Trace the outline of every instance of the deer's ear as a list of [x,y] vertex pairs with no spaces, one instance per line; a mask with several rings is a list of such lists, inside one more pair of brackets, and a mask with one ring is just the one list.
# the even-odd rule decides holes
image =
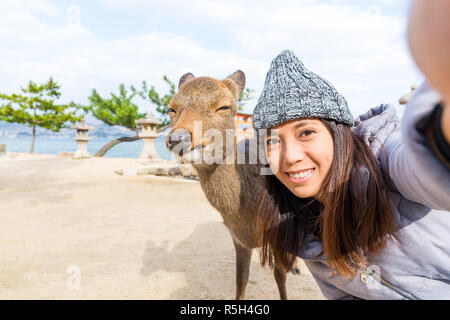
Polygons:
[[191,73],[187,73],[185,74],[180,78],[178,86],[179,89],[186,83],[191,80],[195,78],[193,74]]
[[245,75],[243,71],[239,70],[237,70],[237,71],[230,75],[225,79],[224,78],[223,82],[234,94],[238,99],[240,95],[241,94],[245,87]]

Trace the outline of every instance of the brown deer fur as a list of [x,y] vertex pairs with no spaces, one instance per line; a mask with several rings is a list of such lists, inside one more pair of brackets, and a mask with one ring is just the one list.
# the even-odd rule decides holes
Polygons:
[[[236,253],[236,299],[243,299],[248,278],[252,249],[257,247],[254,235],[254,231],[259,200],[262,192],[266,192],[263,186],[264,176],[260,175],[259,168],[256,164],[237,164],[236,158],[230,164],[220,164],[192,163],[198,174],[202,189],[212,206],[218,210],[232,237]],[[204,148],[209,144],[215,143],[199,136],[199,132],[194,132],[194,121],[202,121],[202,135],[207,130],[213,128],[220,131],[225,141],[226,129],[235,129],[234,117],[237,110],[237,101],[245,85],[245,74],[239,70],[222,81],[208,77],[195,77],[189,73],[181,77],[179,84],[179,90],[170,101],[169,108],[172,128],[167,137],[166,144],[171,151],[173,147],[169,141],[171,134],[182,128],[189,132],[191,140],[189,150],[199,147]],[[274,275],[278,286],[281,299],[286,299],[286,270],[278,266],[275,260]],[[237,147],[233,138],[233,152],[236,156]],[[226,156],[226,144],[223,140],[223,155]],[[232,107],[227,109],[218,109],[225,106]]]

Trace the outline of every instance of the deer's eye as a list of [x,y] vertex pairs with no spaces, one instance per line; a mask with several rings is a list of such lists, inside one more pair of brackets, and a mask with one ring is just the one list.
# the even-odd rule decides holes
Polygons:
[[217,109],[216,108],[216,113],[217,111],[226,110],[230,110],[231,108],[231,106],[223,106],[221,107]]
[[172,113],[172,112],[176,114],[176,111],[172,108],[168,108],[168,112],[171,113]]

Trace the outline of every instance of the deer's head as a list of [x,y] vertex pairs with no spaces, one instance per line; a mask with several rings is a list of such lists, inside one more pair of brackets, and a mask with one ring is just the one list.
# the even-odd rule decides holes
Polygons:
[[238,99],[245,86],[245,76],[243,72],[238,70],[223,80],[219,80],[208,77],[195,77],[190,73],[183,75],[179,82],[179,90],[173,97],[168,105],[172,128],[166,138],[166,146],[183,162],[198,163],[221,163],[230,152],[234,152],[234,136],[235,124],[234,117],[236,113]]

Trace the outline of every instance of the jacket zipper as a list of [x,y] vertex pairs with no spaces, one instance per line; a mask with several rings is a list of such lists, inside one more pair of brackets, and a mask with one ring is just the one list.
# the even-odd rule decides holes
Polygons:
[[366,266],[360,270],[361,274],[361,281],[365,283],[369,282],[368,281],[368,276],[372,276],[376,281],[378,281],[384,286],[406,298],[409,300],[420,300],[420,299],[412,294],[409,293],[396,287],[379,276],[375,273],[375,271],[371,272],[367,270],[367,266]]

